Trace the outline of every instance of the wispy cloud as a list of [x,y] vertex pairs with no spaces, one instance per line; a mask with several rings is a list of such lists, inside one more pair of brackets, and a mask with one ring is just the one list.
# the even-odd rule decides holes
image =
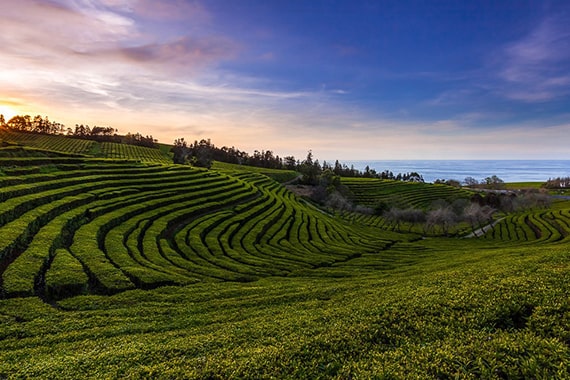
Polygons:
[[[287,61],[287,50],[274,42],[264,25],[251,26],[261,34],[252,40],[229,33],[216,17],[196,1],[110,0],[0,0],[0,102],[9,106],[49,115],[53,119],[71,125],[78,122],[117,127],[123,132],[136,130],[170,143],[176,137],[196,138],[209,137],[218,145],[234,145],[244,150],[269,149],[301,157],[311,148],[322,158],[419,158],[496,157],[514,152],[532,153],[537,146],[551,144],[553,155],[563,150],[560,136],[570,135],[567,115],[556,124],[490,125],[500,119],[509,119],[479,99],[490,93],[521,102],[541,102],[565,95],[570,87],[570,55],[568,30],[561,18],[547,18],[530,34],[504,47],[493,68],[501,86],[487,87],[476,84],[488,78],[482,70],[434,72],[418,67],[406,72],[390,72],[388,68],[354,65],[355,76],[364,78],[365,85],[355,85],[341,74],[320,78],[311,61],[295,56],[295,61]],[[423,92],[417,104],[392,102],[372,86],[380,82],[391,96],[391,84],[399,81],[412,90],[419,84],[437,84],[437,90]],[[332,53],[356,62],[354,55],[366,57],[367,52],[347,44],[332,47]],[[251,70],[243,69],[251,60],[252,51],[257,65]],[[435,92],[441,93],[431,101],[421,101]],[[231,13],[222,20],[231,20]],[[275,76],[274,70],[285,74]],[[301,69],[291,69],[297,63]],[[446,110],[446,114],[432,111]]]
[[[140,108],[171,101],[169,96],[161,98],[155,93],[164,95],[165,91],[158,88],[151,88],[149,84],[199,83],[204,73],[208,74],[219,62],[232,57],[237,47],[230,38],[210,33],[193,34],[192,28],[181,29],[176,38],[166,34],[147,33],[147,30],[162,25],[148,24],[138,18],[140,14],[159,23],[175,21],[197,21],[199,17],[208,18],[199,6],[186,2],[154,2],[146,0],[20,0],[16,2],[0,2],[0,86],[4,96],[9,95],[42,104],[58,104],[61,108],[76,107],[114,109],[135,112]],[[178,106],[183,101],[189,102],[198,91],[207,96],[207,87],[196,84],[191,93],[177,92]]]
[[570,17],[562,15],[546,17],[536,28],[523,38],[506,46],[500,58],[502,62],[499,76],[503,81],[503,85],[500,91],[502,95],[510,99],[528,102],[542,102],[570,94],[570,75],[567,74],[570,69],[570,24]]

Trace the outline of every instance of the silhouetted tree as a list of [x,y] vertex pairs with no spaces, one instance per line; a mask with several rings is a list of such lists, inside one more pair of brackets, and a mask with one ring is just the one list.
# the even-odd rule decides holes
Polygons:
[[318,182],[318,177],[321,171],[320,165],[318,164],[318,160],[313,162],[313,155],[311,150],[309,150],[306,159],[299,165],[298,170],[303,175],[302,182],[311,185],[316,185]]
[[294,156],[287,156],[285,157],[284,158],[284,164],[286,169],[291,170],[295,170],[297,166],[297,163]]
[[31,131],[31,119],[29,115],[22,116],[18,115],[17,115],[13,117],[7,122],[7,126],[11,129],[17,130],[20,131]]
[[174,141],[174,145],[171,149],[172,154],[173,152],[173,162],[176,164],[183,164],[187,163],[187,159],[189,152],[189,150],[186,142],[183,138],[179,138]]

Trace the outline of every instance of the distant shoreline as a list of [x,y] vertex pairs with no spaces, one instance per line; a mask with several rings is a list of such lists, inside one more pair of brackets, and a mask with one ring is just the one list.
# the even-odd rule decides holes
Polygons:
[[453,179],[462,182],[467,176],[480,180],[488,176],[496,175],[506,182],[544,182],[550,178],[570,176],[570,160],[352,160],[342,162],[349,166],[354,165],[355,169],[362,170],[367,166],[379,172],[387,170],[397,173],[417,172],[422,175],[426,182],[433,182],[438,179]]

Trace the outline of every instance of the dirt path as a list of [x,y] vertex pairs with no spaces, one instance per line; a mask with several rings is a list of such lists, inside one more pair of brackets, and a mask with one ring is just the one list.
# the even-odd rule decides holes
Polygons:
[[483,236],[488,230],[494,227],[494,226],[505,218],[504,217],[497,220],[492,223],[482,227],[463,237],[466,238],[470,238]]
[[290,185],[295,183],[301,180],[303,176],[301,174],[296,177],[290,180],[283,183],[281,184],[284,185]]

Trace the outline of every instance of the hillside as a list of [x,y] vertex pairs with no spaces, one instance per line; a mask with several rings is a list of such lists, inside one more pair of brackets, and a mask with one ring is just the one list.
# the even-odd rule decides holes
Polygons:
[[[14,146],[14,137],[0,136],[10,143],[0,161],[0,378],[372,378],[568,378],[570,358],[570,249],[570,202],[561,200],[546,208],[535,208],[508,215],[479,239],[451,238],[396,232],[382,226],[378,216],[326,211],[288,191],[281,183],[296,177],[297,173],[217,163],[210,170],[167,164],[162,156],[128,146],[113,146],[94,154],[93,146],[63,146],[58,138]],[[440,199],[450,200],[468,197],[471,193],[444,185],[408,184],[376,180],[342,179],[359,204],[372,205],[395,196],[416,207],[425,207]]]
[[381,202],[395,202],[405,207],[411,207],[428,208],[433,201],[444,200],[450,203],[457,199],[464,198],[468,199],[473,194],[471,191],[443,184],[429,184],[417,182],[407,182],[392,180],[387,180],[363,178],[344,178],[341,183],[347,187],[353,195],[352,200],[359,204],[367,206],[374,206]]
[[0,141],[3,145],[22,146],[35,148],[40,155],[43,150],[45,154],[56,153],[116,159],[125,159],[151,163],[160,163],[169,164],[173,162],[169,151],[170,147],[163,144],[157,149],[139,146],[108,142],[100,142],[54,135],[44,135],[21,132],[0,128]]

